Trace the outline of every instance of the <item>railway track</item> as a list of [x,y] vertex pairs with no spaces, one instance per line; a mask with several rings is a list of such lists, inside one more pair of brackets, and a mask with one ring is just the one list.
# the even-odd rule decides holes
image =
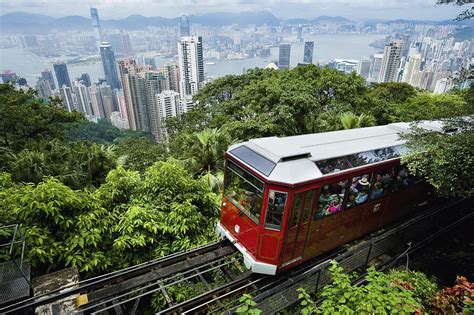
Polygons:
[[[437,208],[428,210],[402,223],[377,232],[332,251],[311,261],[276,276],[271,276],[256,274],[244,270],[234,247],[229,241],[213,243],[188,251],[184,251],[115,272],[83,281],[78,284],[35,297],[1,308],[0,313],[15,313],[32,310],[37,306],[49,303],[74,294],[87,294],[88,302],[77,310],[75,314],[97,314],[101,313],[132,314],[140,313],[140,303],[145,300],[149,306],[152,297],[161,296],[163,304],[159,314],[175,314],[220,313],[235,309],[239,304],[236,299],[243,293],[251,293],[261,309],[266,313],[278,312],[297,301],[296,287],[310,288],[314,290],[330,281],[327,267],[331,260],[336,260],[349,272],[365,266],[370,261],[392,250],[388,244],[397,246],[405,250],[404,244],[415,237],[420,237],[419,230],[428,236],[413,244],[412,250],[419,248],[436,235],[465,217],[460,205],[467,202],[462,200],[450,202]],[[175,288],[182,290],[196,288],[194,296],[183,301],[172,297],[169,292]],[[445,225],[432,219],[452,208],[459,210],[451,213]],[[474,215],[472,211],[466,215]],[[459,216],[453,215],[459,211]],[[217,277],[220,281],[214,282]]]
[[53,302],[75,294],[87,294],[91,304],[115,294],[143,285],[152,280],[158,280],[166,277],[172,274],[190,269],[207,261],[224,257],[236,252],[235,248],[226,240],[218,242],[212,243],[187,251],[180,252],[117,271],[89,279],[37,296],[32,297],[0,308],[0,314],[11,314],[23,311],[31,310],[38,306]]

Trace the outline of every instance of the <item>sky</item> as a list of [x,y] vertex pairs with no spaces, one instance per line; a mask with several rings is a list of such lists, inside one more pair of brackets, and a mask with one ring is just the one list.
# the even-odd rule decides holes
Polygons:
[[283,18],[310,18],[323,15],[340,16],[356,20],[379,19],[407,19],[436,20],[453,19],[462,9],[453,5],[435,5],[436,0],[0,0],[0,14],[18,11],[44,14],[57,17],[73,15],[89,16],[89,8],[93,6],[98,8],[101,19],[112,19],[121,18],[134,14],[140,14],[146,16],[176,17],[182,14],[190,14],[199,15],[211,12],[235,12],[268,10],[278,17]]

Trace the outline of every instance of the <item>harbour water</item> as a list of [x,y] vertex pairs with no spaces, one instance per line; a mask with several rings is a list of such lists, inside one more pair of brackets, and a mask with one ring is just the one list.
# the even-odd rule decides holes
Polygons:
[[[358,59],[367,58],[379,50],[368,45],[379,38],[384,38],[386,35],[357,35],[316,35],[305,39],[315,41],[313,64],[324,64],[329,62],[334,59]],[[36,79],[42,70],[46,68],[51,69],[55,59],[50,59],[37,56],[21,48],[10,48],[8,49],[0,49],[0,71],[10,70],[27,79],[30,86],[34,86]],[[278,59],[278,46],[271,48],[271,56],[265,57],[258,57],[235,60],[226,60],[220,59],[210,60],[216,64],[209,65],[205,65],[205,73],[207,77],[217,78],[229,74],[242,74],[245,70],[257,67],[265,67],[270,62]],[[85,63],[80,63],[68,64],[69,73],[72,80],[78,77],[83,73],[89,73],[93,82],[104,76],[101,61],[93,61]],[[291,56],[290,65],[293,67],[303,60],[304,43],[293,43],[291,49]],[[156,57],[157,66],[160,66],[171,58]]]

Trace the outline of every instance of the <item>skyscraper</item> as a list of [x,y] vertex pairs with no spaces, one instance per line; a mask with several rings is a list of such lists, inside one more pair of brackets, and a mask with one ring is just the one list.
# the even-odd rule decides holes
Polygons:
[[314,41],[308,41],[306,42],[305,43],[304,50],[304,54],[303,63],[308,64],[312,64],[313,60],[313,59]]
[[395,41],[389,44],[385,45],[381,67],[378,82],[393,82],[397,81],[398,67],[399,69],[403,46],[403,42],[399,40],[395,40]]
[[190,29],[190,24],[188,19],[186,15],[182,15],[179,22],[180,30],[180,37],[191,36]]
[[146,84],[144,75],[142,72],[142,68],[136,64],[135,60],[129,58],[124,60],[119,60],[119,67],[122,79],[127,115],[131,129],[136,130],[150,131],[149,117],[148,112],[146,96]]
[[90,8],[91,17],[93,29],[94,29],[94,33],[96,40],[96,44],[97,48],[100,48],[101,43],[104,41],[104,37],[101,29],[99,16],[98,12],[96,8]]
[[118,76],[117,68],[116,63],[114,52],[111,46],[108,42],[103,42],[100,46],[100,50],[102,62],[107,83],[114,89],[120,89],[120,82]]
[[73,87],[73,91],[76,97],[77,110],[84,113],[89,116],[93,116],[94,114],[92,110],[90,97],[89,90],[82,82],[78,81],[74,81]]
[[72,87],[68,71],[67,66],[64,62],[60,61],[54,63],[53,67],[55,72],[57,81],[58,83],[58,88],[62,88],[64,84],[66,86],[72,88]]
[[46,69],[42,71],[41,74],[42,79],[43,79],[49,82],[50,88],[51,90],[55,90],[56,88],[56,87],[53,75],[51,71],[48,69]]
[[371,60],[363,59],[364,60],[360,60],[357,69],[357,73],[366,79],[368,79],[370,73],[371,65]]
[[42,98],[45,102],[49,102],[49,97],[53,96],[52,95],[52,93],[49,81],[42,78],[38,78],[36,85],[36,91],[38,92],[38,96]]
[[378,81],[378,80],[380,73],[381,66],[383,58],[383,54],[373,54],[375,55],[371,56],[371,65],[369,79],[370,77],[372,81]]
[[179,93],[180,92],[179,85],[179,69],[178,65],[174,62],[168,62],[164,64],[163,68],[163,72],[167,82],[166,90],[171,90]]
[[128,34],[124,34],[122,29],[121,31],[120,29],[120,33],[122,37],[123,49],[123,53],[127,55],[132,53],[133,52],[131,44],[130,37]]
[[409,56],[407,61],[406,61],[403,73],[402,80],[400,81],[405,82],[414,85],[415,78],[416,74],[420,71],[421,61],[422,61],[421,54],[417,53],[413,53],[415,54]]
[[146,101],[149,120],[150,127],[150,131],[158,142],[160,139],[160,117],[156,105],[156,96],[166,89],[166,79],[164,75],[161,71],[146,71],[144,74],[145,78],[146,94]]
[[290,58],[291,48],[291,44],[289,44],[281,43],[279,46],[279,56],[278,67],[281,69],[289,69],[290,67]]
[[93,84],[90,88],[91,107],[96,117],[101,118],[101,119],[106,118],[105,109],[104,111],[104,106],[100,90],[97,84]]
[[178,42],[179,70],[180,68],[180,89],[181,97],[190,99],[202,86],[204,82],[204,69],[202,45],[202,37],[190,36],[188,37],[182,37],[180,42]]
[[302,37],[303,28],[301,24],[300,24],[297,29],[297,38],[298,42],[303,42],[303,35]]
[[166,135],[166,129],[161,126],[163,122],[166,118],[180,116],[185,110],[177,92],[168,90],[156,95],[156,103],[155,105],[157,109],[158,114],[158,118],[159,138],[161,141]]
[[60,97],[63,102],[64,107],[69,111],[67,112],[72,112],[73,110],[77,110],[76,107],[76,100],[75,96],[72,92],[71,88],[65,85],[64,85],[59,88],[60,96]]
[[79,79],[81,81],[82,81],[85,86],[89,87],[93,84],[91,84],[91,80],[89,74],[87,73],[83,73]]

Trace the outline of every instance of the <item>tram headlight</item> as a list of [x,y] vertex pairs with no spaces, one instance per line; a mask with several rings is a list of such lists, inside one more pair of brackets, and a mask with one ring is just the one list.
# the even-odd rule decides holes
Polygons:
[[237,234],[240,233],[240,226],[239,225],[235,225],[234,230]]

